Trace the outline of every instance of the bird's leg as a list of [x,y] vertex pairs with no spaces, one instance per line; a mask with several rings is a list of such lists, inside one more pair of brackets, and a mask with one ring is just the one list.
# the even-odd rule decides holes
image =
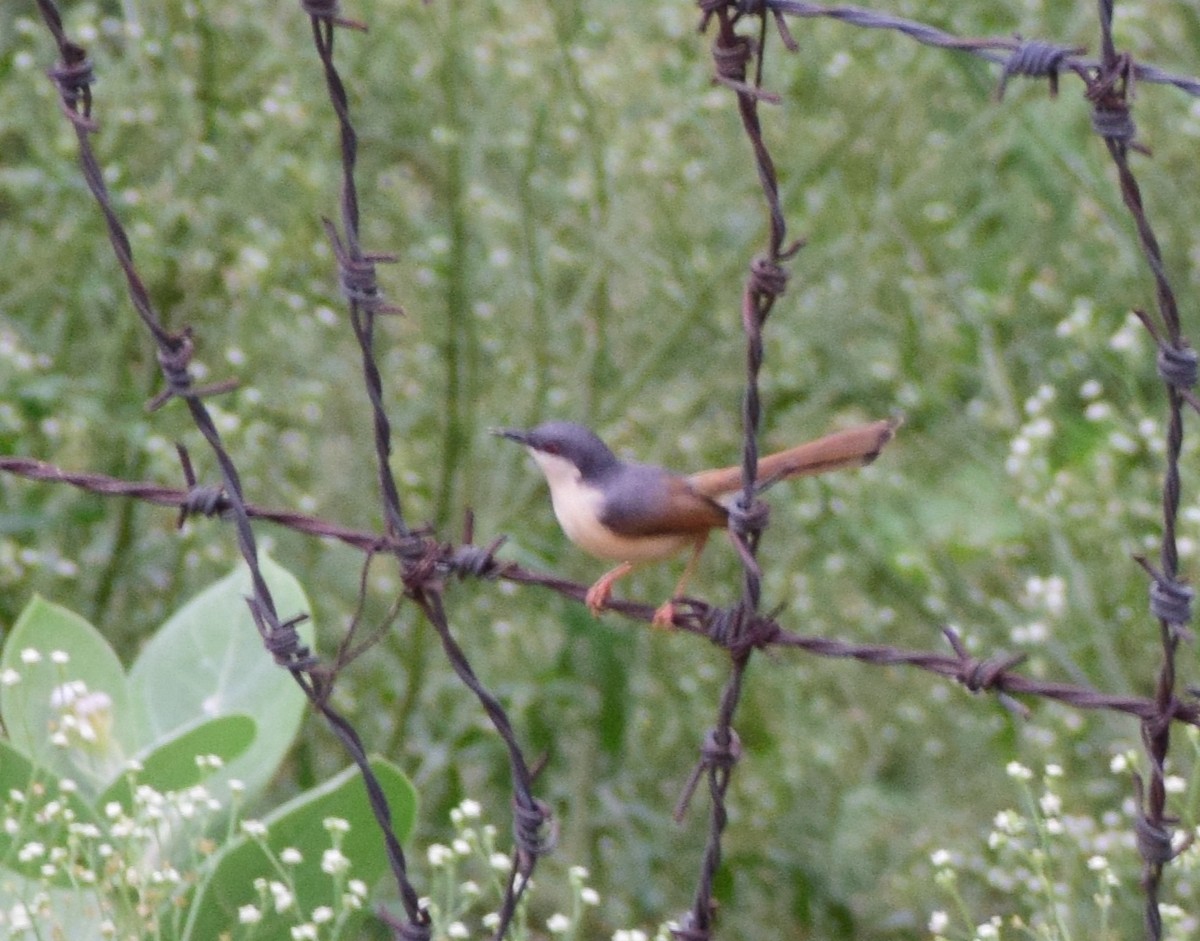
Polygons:
[[601,610],[606,606],[611,595],[614,583],[629,573],[634,567],[631,562],[624,562],[605,574],[588,589],[585,596],[585,603],[594,617],[599,617]]
[[656,610],[651,622],[652,626],[665,629],[672,629],[675,610],[674,602],[682,597],[685,588],[696,568],[708,538],[707,531],[695,541],[692,554],[675,588],[670,600],[663,603]]

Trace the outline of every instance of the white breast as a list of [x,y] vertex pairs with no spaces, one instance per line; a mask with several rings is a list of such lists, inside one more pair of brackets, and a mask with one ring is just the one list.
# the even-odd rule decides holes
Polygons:
[[564,532],[572,542],[593,556],[606,560],[639,562],[661,559],[676,554],[694,540],[686,536],[661,536],[630,539],[616,535],[600,524],[598,517],[603,497],[596,488],[586,485],[574,464],[561,457],[530,450],[546,478],[550,488],[554,512]]

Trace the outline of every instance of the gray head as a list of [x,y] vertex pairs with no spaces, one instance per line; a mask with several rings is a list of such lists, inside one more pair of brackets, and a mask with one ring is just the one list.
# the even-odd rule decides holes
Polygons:
[[[542,424],[529,431],[510,429],[495,429],[493,433],[523,444],[531,450],[536,457],[542,455],[565,460],[578,469],[584,480],[594,479],[620,465],[619,460],[601,439],[583,425],[562,421],[550,421]],[[545,470],[545,463],[539,459],[539,463]]]

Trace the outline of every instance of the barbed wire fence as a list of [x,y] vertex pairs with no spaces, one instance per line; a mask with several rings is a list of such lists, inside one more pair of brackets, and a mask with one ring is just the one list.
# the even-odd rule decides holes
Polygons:
[[[730,673],[698,762],[675,811],[680,820],[702,778],[710,795],[708,835],[691,907],[672,929],[679,941],[705,941],[716,936],[712,891],[727,821],[726,793],[742,750],[733,726],[748,664],[756,650],[789,648],[877,665],[908,665],[954,680],[974,692],[991,692],[1015,715],[1028,713],[1016,696],[1047,698],[1076,708],[1125,713],[1138,719],[1149,770],[1148,781],[1134,774],[1136,844],[1142,859],[1146,938],[1161,939],[1160,894],[1164,869],[1189,843],[1166,811],[1165,769],[1174,723],[1200,726],[1200,703],[1179,693],[1175,653],[1190,638],[1192,591],[1180,577],[1176,529],[1181,498],[1180,460],[1185,406],[1197,412],[1198,357],[1183,334],[1178,305],[1130,161],[1130,151],[1141,152],[1129,100],[1135,82],[1164,84],[1200,97],[1200,81],[1135,61],[1113,43],[1113,0],[1098,0],[1100,57],[1088,58],[1083,48],[1017,38],[963,39],[919,22],[851,6],[827,6],[790,0],[699,0],[701,33],[712,29],[715,80],[733,92],[761,185],[769,223],[768,247],[750,263],[740,311],[747,349],[742,452],[743,489],[730,514],[730,535],[743,565],[741,600],[724,609],[690,598],[677,611],[674,625],[729,652]],[[1136,558],[1149,577],[1150,613],[1158,623],[1162,654],[1153,697],[1114,696],[1086,686],[1035,680],[1018,672],[1021,656],[973,657],[955,630],[944,629],[950,653],[850,642],[796,633],[759,611],[761,574],[755,553],[769,514],[755,493],[761,403],[757,378],[763,363],[763,329],[789,278],[785,265],[803,246],[789,241],[773,160],[763,137],[758,108],[779,98],[764,87],[765,54],[772,27],[786,50],[798,49],[789,21],[828,17],[859,28],[889,30],[938,48],[971,54],[1001,66],[997,94],[1015,77],[1044,78],[1055,95],[1063,74],[1081,79],[1095,130],[1107,149],[1155,287],[1155,312],[1135,311],[1156,344],[1156,366],[1166,389],[1168,418],[1159,559]],[[83,176],[102,214],[134,308],[155,344],[165,386],[150,407],[181,399],[221,469],[220,485],[198,484],[187,451],[179,450],[186,486],[175,487],[65,470],[28,457],[0,457],[0,472],[35,480],[62,483],[93,494],[134,499],[178,510],[180,524],[191,513],[230,520],[253,583],[249,607],[267,650],[292,676],[362,772],[404,911],[402,916],[380,912],[396,938],[411,941],[431,938],[431,925],[392,827],[390,812],[353,724],[329,704],[340,670],[368,649],[372,639],[354,645],[359,617],[352,620],[335,660],[324,664],[298,638],[296,618],[281,617],[258,565],[254,519],[351,546],[365,553],[364,569],[379,554],[391,555],[402,570],[404,592],[436,630],[458,679],[477,697],[508,751],[512,781],[515,849],[496,938],[505,936],[538,859],[553,847],[555,826],[551,809],[533,793],[535,775],[501,702],[483,685],[451,630],[442,599],[456,576],[543,587],[582,602],[586,586],[495,558],[503,538],[476,547],[470,525],[459,543],[407,525],[390,463],[391,433],[375,346],[376,319],[400,311],[381,296],[374,269],[391,257],[362,250],[359,235],[359,203],[355,180],[357,141],[343,82],[333,59],[336,31],[366,27],[340,15],[336,0],[302,0],[337,122],[342,166],[340,221],[322,220],[338,265],[338,279],[361,355],[364,384],[370,405],[384,531],[364,532],[293,511],[262,508],[246,501],[237,469],[203,400],[234,388],[232,381],[196,387],[190,367],[193,344],[189,328],[168,329],[150,300],[89,139],[98,126],[93,114],[93,68],[85,49],[68,38],[54,0],[36,0],[60,56],[49,72],[77,138]],[[615,600],[608,606],[633,619],[650,622],[654,606]]]

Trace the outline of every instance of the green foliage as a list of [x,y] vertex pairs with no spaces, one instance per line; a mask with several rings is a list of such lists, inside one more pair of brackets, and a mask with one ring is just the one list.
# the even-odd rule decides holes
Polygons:
[[[318,907],[338,911],[351,880],[371,887],[387,871],[387,858],[360,773],[351,767],[319,787],[307,791],[262,818],[260,835],[256,826],[226,844],[216,857],[211,875],[199,888],[181,938],[190,941],[219,937],[223,931],[232,931],[244,906],[255,905],[268,909],[265,919],[254,923],[253,938],[289,941],[297,918],[292,906],[270,908],[260,885],[286,871],[288,893],[302,902],[309,918]],[[396,766],[377,758],[370,763],[393,813],[395,832],[402,839],[412,831],[416,814],[416,795],[411,783]],[[343,924],[337,927],[352,938],[354,929]]]
[[[87,939],[113,935],[207,940],[251,924],[254,938],[287,940],[298,923],[322,924],[328,938],[351,936],[361,921],[364,896],[387,868],[387,858],[360,773],[353,767],[235,831],[237,813],[275,774],[296,734],[306,699],[263,650],[247,611],[248,576],[243,565],[187,603],[148,641],[127,678],[113,649],[92,625],[69,610],[36,597],[27,605],[0,653],[0,715],[8,737],[0,740],[0,809],[0,926],[16,934],[29,924]],[[393,816],[396,835],[403,840],[415,824],[416,794],[409,780],[393,765],[377,757],[371,763]],[[261,567],[280,609],[303,614],[309,605],[297,581],[266,556]]]
[[[908,420],[893,447],[869,470],[779,488],[764,549],[766,604],[797,630],[932,648],[952,621],[979,653],[1021,649],[1033,675],[1090,682],[1110,692],[1150,692],[1159,654],[1133,552],[1152,551],[1159,529],[1163,400],[1150,345],[1127,311],[1153,304],[1143,262],[1074,77],[1052,101],[1042,84],[1013,83],[1000,103],[988,65],[891,34],[804,21],[795,57],[769,38],[765,82],[784,102],[762,114],[792,232],[809,240],[767,328],[765,444],[782,446],[835,425],[903,410]],[[712,86],[707,46],[691,3],[364,0],[351,11],[371,32],[339,34],[337,50],[359,130],[364,245],[402,255],[380,273],[386,293],[408,310],[377,329],[407,518],[453,535],[467,506],[481,538],[510,533],[506,556],[587,580],[599,569],[564,543],[528,461],[482,432],[555,415],[589,421],[622,453],[689,469],[736,461],[743,355],[738,302],[747,263],[766,241],[760,193],[730,91]],[[213,404],[252,499],[370,528],[379,519],[359,366],[318,219],[337,212],[335,129],[304,19],[295,6],[218,0],[201,5],[103,1],[64,11],[95,60],[99,151],[152,295],[173,325],[191,324],[209,376],[239,375],[242,388]],[[720,917],[729,937],[913,938],[926,932],[934,849],[973,847],[1013,796],[999,771],[1010,760],[1063,766],[1062,797],[1082,815],[1132,829],[1127,786],[1103,769],[1138,736],[1133,724],[1043,706],[1019,729],[991,703],[917,674],[783,655],[753,664],[739,727],[747,749],[734,781]],[[454,626],[481,677],[501,693],[523,738],[549,755],[538,788],[561,815],[563,856],[587,864],[604,898],[604,927],[657,923],[688,905],[702,837],[699,819],[675,829],[669,813],[712,715],[726,663],[686,638],[651,635],[610,615],[598,623],[555,597],[463,583],[448,590]],[[126,477],[178,481],[173,441],[187,442],[206,482],[215,472],[181,408],[145,415],[157,371],[75,164],[74,142],[44,76],[52,46],[17,4],[0,7],[0,450]],[[191,521],[180,534],[166,511],[0,478],[0,625],[13,628],[35,590],[87,615],[128,661],[168,614],[229,566],[236,548],[219,522]],[[367,740],[420,780],[430,842],[449,809],[470,793],[503,823],[509,782],[503,754],[415,616],[405,610],[395,633],[343,677],[337,692]],[[1134,160],[1174,283],[1187,296],[1200,284],[1192,179],[1200,116],[1178,92],[1139,84],[1133,108],[1154,158]],[[897,8],[967,36],[1023,34],[1096,47],[1094,4],[897,4]],[[1117,42],[1140,60],[1196,73],[1200,20],[1187,2],[1120,2]],[[304,574],[322,624],[344,624],[354,612],[361,561],[350,551],[279,532],[273,551]],[[283,798],[336,774],[345,759],[327,733],[304,734],[274,792]],[[721,603],[739,591],[734,554],[713,545],[694,589]],[[1184,475],[1183,571],[1195,570],[1200,500]],[[364,618],[378,618],[400,589],[394,571],[375,563]],[[1115,895],[1109,926],[1123,937],[1138,931],[1140,901],[1131,885]],[[630,578],[628,593],[658,601],[679,573],[668,565]],[[1016,904],[985,880],[968,899],[977,923]],[[1180,879],[1174,899],[1194,907],[1196,888]]]

